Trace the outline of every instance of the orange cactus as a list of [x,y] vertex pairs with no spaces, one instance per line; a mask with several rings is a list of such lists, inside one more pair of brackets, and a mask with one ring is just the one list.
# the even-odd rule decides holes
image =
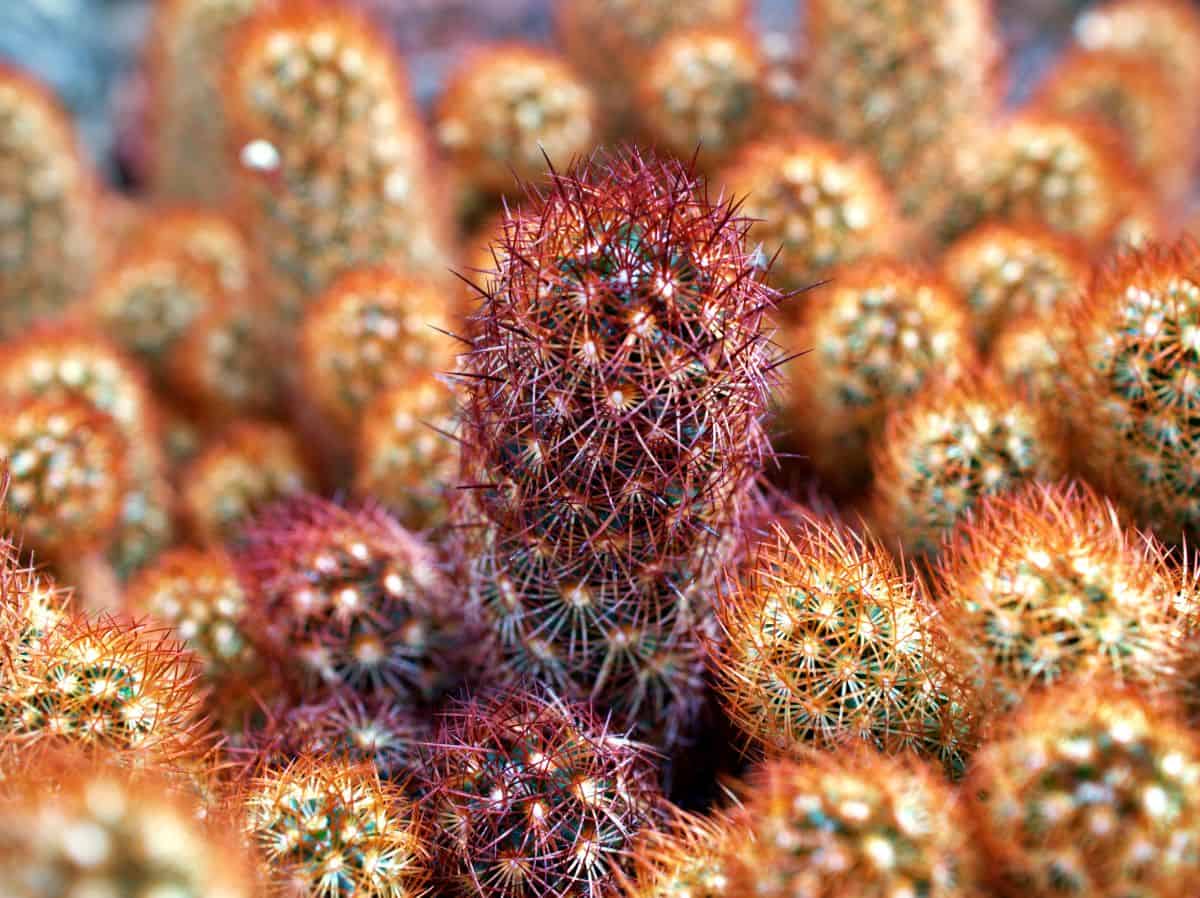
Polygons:
[[992,343],[989,355],[989,365],[1001,380],[1026,400],[1047,405],[1061,399],[1067,393],[1067,381],[1064,370],[1065,351],[1073,337],[1073,329],[1062,314],[1043,315],[1031,312],[1012,320],[1000,329]]
[[366,408],[361,417],[356,445],[355,490],[362,497],[372,497],[394,512],[402,523],[414,529],[428,530],[446,522],[454,486],[458,484],[460,456],[457,438],[458,422],[454,413],[454,398],[450,390],[433,373],[418,373],[380,393]]
[[1187,239],[1172,247],[1153,243],[1141,251],[1128,252],[1098,275],[1086,297],[1063,312],[1076,335],[1066,352],[1065,365],[1072,390],[1071,421],[1087,450],[1079,459],[1087,475],[1131,508],[1139,520],[1172,544],[1200,531],[1200,470],[1195,463],[1200,439],[1195,410],[1200,401],[1200,247]]
[[739,579],[717,604],[717,616],[725,635],[709,661],[724,705],[731,718],[753,742],[775,751],[802,755],[812,749],[867,743],[891,754],[911,749],[941,759],[951,770],[960,770],[973,741],[972,699],[964,660],[951,645],[918,582],[907,577],[879,544],[841,527],[799,513],[783,525],[777,523],[751,553]]
[[639,123],[649,142],[662,151],[687,159],[695,155],[701,168],[709,169],[724,162],[765,125],[769,99],[766,82],[766,64],[755,35],[725,25],[679,32],[652,48],[638,77],[636,106]]
[[324,898],[418,898],[426,894],[427,869],[424,833],[414,810],[398,786],[381,780],[371,764],[305,754],[283,769],[264,768],[245,787],[241,798],[247,835],[264,856],[263,872],[276,895],[320,895]]
[[1130,195],[1137,187],[1138,175],[1111,131],[1086,121],[1028,110],[995,128],[941,225],[941,237],[951,242],[984,221],[993,220],[1019,225],[1040,225],[1081,239],[1092,249],[1102,248],[1127,211]]
[[190,898],[255,898],[259,895],[254,858],[235,836],[238,822],[226,813],[207,808],[181,790],[172,773],[152,768],[134,770],[64,752],[39,759],[8,780],[0,810],[0,893],[16,898],[59,898],[63,896],[186,896]]
[[986,496],[1010,491],[1032,481],[1052,481],[1065,475],[1068,465],[1068,449],[1063,431],[1050,409],[1025,400],[993,375],[976,371],[954,382],[934,381],[890,415],[872,451],[873,486],[869,500],[869,516],[878,533],[899,544],[908,555],[936,554],[947,534]]
[[380,269],[362,269],[341,276],[306,310],[300,326],[300,365],[308,399],[316,404],[323,415],[340,427],[349,428],[361,419],[364,408],[379,394],[427,370],[451,370],[454,366],[454,340],[445,334],[457,326],[453,312],[453,295],[446,287]]
[[998,77],[1000,43],[989,2],[982,0],[813,0],[806,9],[805,97],[818,132],[834,141],[869,152],[894,190],[905,213],[925,224],[933,222],[948,200],[955,181],[986,126],[1001,104],[1002,79]]
[[548,163],[561,167],[592,150],[599,141],[598,113],[591,90],[559,55],[534,47],[513,44],[494,46],[467,58],[448,79],[435,116],[436,140],[461,176],[480,191],[495,194],[512,193],[520,181],[537,180],[545,171]]
[[0,201],[6,210],[0,225],[0,340],[18,335],[36,320],[58,318],[90,286],[101,256],[98,188],[93,173],[82,159],[69,118],[45,88],[13,69],[0,65],[0,158],[4,158],[4,171],[0,181]]
[[736,894],[727,872],[729,855],[739,850],[749,838],[743,827],[734,824],[727,814],[719,812],[712,817],[704,817],[672,808],[665,822],[642,831],[631,850],[634,872],[626,891],[627,898],[733,898]]
[[728,860],[733,895],[767,898],[869,896],[921,895],[930,898],[959,898],[979,893],[979,872],[967,835],[967,820],[953,790],[936,771],[909,758],[889,758],[862,750],[828,754],[815,754],[801,762],[773,761],[756,771],[744,791],[744,805],[733,817],[751,833],[751,839],[730,842]]
[[946,250],[940,264],[943,277],[965,297],[974,319],[976,335],[984,345],[989,344],[1006,323],[1028,313],[1047,315],[1060,305],[1073,301],[1087,286],[1091,275],[1091,265],[1087,248],[1077,240],[1038,226],[1015,227],[1003,224],[990,224],[974,229]]
[[1000,894],[1038,898],[1079,895],[1113,898],[1136,895],[1148,898],[1181,898],[1192,893],[1200,874],[1200,743],[1171,706],[1159,708],[1136,694],[1103,679],[1062,685],[1030,700],[998,725],[995,737],[977,754],[964,792],[983,854]]
[[107,618],[93,619],[70,618],[51,633],[0,693],[0,745],[27,749],[65,745],[100,754],[152,757],[170,761],[201,758],[210,747],[207,723],[201,716],[203,696],[197,689],[193,657],[165,632],[137,622],[120,622]]
[[933,376],[953,378],[976,362],[968,313],[962,299],[935,274],[894,260],[869,260],[835,271],[829,285],[805,297],[798,320],[777,338],[786,348],[807,352],[784,367],[783,424],[830,485],[847,490],[863,483],[869,471],[868,443],[881,433],[887,414]]
[[341,273],[365,265],[388,265],[404,270],[439,271],[444,263],[444,224],[437,213],[436,190],[423,125],[411,97],[405,75],[386,37],[350,7],[305,0],[266,7],[241,28],[227,58],[223,99],[240,162],[235,178],[243,222],[265,264],[263,287],[287,322],[296,320],[306,305]]
[[233,174],[228,156],[229,126],[221,107],[221,61],[226,58],[238,26],[247,21],[256,9],[268,6],[268,0],[165,0],[157,5],[150,38],[148,85],[151,91],[149,118],[152,145],[150,181],[156,194],[175,200],[220,204],[233,194]]
[[971,523],[957,532],[940,557],[938,590],[949,628],[971,656],[981,684],[993,704],[1011,708],[1028,692],[1074,674],[1104,673],[1151,689],[1171,681],[1184,623],[1178,601],[1186,581],[1168,563],[1165,551],[1155,540],[1125,529],[1111,503],[1085,488],[1032,485],[1015,494],[984,499]]
[[216,545],[234,539],[244,524],[258,512],[276,501],[313,488],[314,477],[300,445],[291,432],[281,426],[247,419],[235,422],[210,442],[185,468],[181,475],[181,496],[184,513],[197,539],[204,543]]
[[764,140],[746,147],[720,175],[717,181],[739,199],[744,198],[742,212],[756,221],[750,230],[750,238],[761,243],[769,255],[779,254],[772,275],[782,288],[797,290],[809,287],[833,268],[897,250],[901,239],[899,216],[890,192],[869,157],[803,135]]
[[1047,113],[1089,119],[1110,127],[1122,141],[1127,156],[1156,187],[1164,201],[1179,201],[1188,189],[1193,152],[1188,132],[1179,128],[1180,119],[1187,121],[1189,100],[1179,94],[1162,60],[1126,51],[1077,49],[1063,57],[1034,98],[1033,105]]
[[48,573],[21,561],[16,545],[8,544],[0,547],[0,645],[5,646],[0,651],[0,690],[10,688],[11,678],[24,672],[33,658],[42,653],[45,642],[66,619],[71,596],[70,590],[60,588]]
[[557,21],[559,34],[570,58],[593,84],[610,125],[615,126],[631,113],[635,96],[634,84],[652,50],[673,33],[692,28],[741,27],[749,17],[749,4],[744,0],[697,0],[684,4],[663,0],[564,0],[558,7]]

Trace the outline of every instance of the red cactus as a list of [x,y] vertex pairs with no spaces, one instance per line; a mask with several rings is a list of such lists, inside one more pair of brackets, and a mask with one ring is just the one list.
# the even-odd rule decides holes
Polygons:
[[408,704],[434,700],[464,676],[469,658],[479,647],[462,594],[451,588],[431,548],[375,505],[349,509],[315,497],[300,497],[268,509],[248,527],[234,557],[250,590],[249,626],[267,652],[295,674],[300,690],[307,694],[331,686],[347,686],[377,695],[390,694]]
[[514,693],[461,706],[449,712],[421,775],[436,830],[435,862],[439,878],[452,895],[486,898],[606,898],[619,895],[616,870],[627,866],[631,840],[653,817],[659,796],[651,783],[647,754],[634,744],[609,732],[585,710],[529,694]]

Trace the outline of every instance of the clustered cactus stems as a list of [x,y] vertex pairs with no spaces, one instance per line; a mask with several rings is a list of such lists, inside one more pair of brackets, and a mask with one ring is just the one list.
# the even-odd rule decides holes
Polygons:
[[821,135],[872,154],[905,211],[928,225],[947,202],[954,180],[966,161],[961,157],[976,144],[1000,104],[999,45],[989,4],[983,0],[936,0],[932,3],[909,0],[815,0],[806,8],[808,47],[805,63],[805,97]]
[[974,371],[954,382],[933,381],[890,415],[872,451],[873,482],[870,497],[870,517],[876,532],[899,545],[909,556],[934,555],[949,532],[969,514],[983,497],[1010,491],[1032,481],[1054,481],[1066,474],[1069,455],[1064,432],[1050,409],[1022,398],[995,375]]
[[729,856],[747,841],[749,835],[723,812],[702,816],[672,808],[664,813],[665,819],[642,831],[632,848],[633,874],[626,888],[628,898],[732,898],[735,894],[728,872]]
[[0,339],[15,337],[37,320],[58,318],[90,286],[102,253],[98,216],[98,194],[94,177],[81,156],[72,127],[57,102],[41,86],[12,69],[0,65],[0,155],[5,161],[0,177],[0,203],[5,211],[0,224]]
[[351,689],[338,689],[326,693],[317,701],[298,705],[283,703],[271,708],[263,725],[247,739],[242,754],[249,753],[261,766],[284,768],[294,759],[305,755],[339,758],[358,763],[371,762],[382,779],[397,781],[411,775],[417,768],[419,749],[430,740],[429,724],[423,717],[387,698],[363,698]]
[[1200,872],[1200,744],[1170,706],[1160,707],[1104,679],[1062,685],[1030,700],[998,726],[994,739],[975,757],[966,790],[980,844],[1000,893],[1038,898],[1085,894],[1108,898],[1131,895],[1172,896],[1186,894]]
[[126,443],[114,419],[78,399],[28,398],[0,414],[0,458],[6,459],[11,479],[4,508],[20,518],[22,531],[32,547],[62,562],[74,553],[104,552],[121,512],[121,504],[130,473],[126,463]]
[[241,530],[254,515],[277,501],[313,489],[315,480],[301,446],[289,430],[276,424],[247,419],[235,422],[205,446],[183,471],[181,497],[184,514],[196,539],[205,544],[217,545],[237,539]]
[[132,771],[113,764],[65,753],[43,758],[6,781],[0,813],[0,891],[11,898],[59,898],[65,896],[179,896],[183,898],[256,898],[258,894],[255,859],[236,838],[237,822],[226,813],[207,811],[180,789],[171,773],[152,768]]
[[760,141],[745,148],[723,172],[720,180],[742,204],[742,213],[755,220],[749,238],[762,244],[767,254],[778,254],[771,279],[784,289],[799,290],[809,287],[836,266],[895,251],[900,241],[899,219],[892,196],[868,156],[806,136],[787,136]]
[[685,31],[675,34],[651,50],[637,84],[637,113],[648,142],[663,151],[684,159],[696,155],[700,165],[707,170],[720,164],[766,125],[769,100],[766,83],[766,65],[754,34],[726,26]]
[[124,622],[104,617],[92,620],[81,616],[66,619],[43,639],[43,643],[0,689],[0,745],[20,747],[24,753],[37,748],[73,747],[91,754],[160,759],[165,762],[195,760],[205,755],[210,744],[205,721],[201,716],[203,697],[196,687],[197,675],[193,658],[167,632],[145,623]]
[[238,26],[247,21],[256,10],[268,4],[262,0],[166,0],[158,5],[151,32],[148,87],[152,93],[148,115],[151,144],[149,161],[152,186],[158,196],[176,201],[222,203],[232,195],[234,184],[229,152],[229,124],[222,110],[222,61],[226,56]]
[[1016,227],[1004,224],[986,224],[974,229],[946,250],[940,263],[943,276],[966,300],[972,314],[976,336],[983,345],[988,345],[1009,322],[1030,313],[1047,318],[1057,308],[1073,301],[1087,286],[1091,276],[1091,265],[1087,247],[1074,239],[1038,226]]
[[749,488],[770,451],[762,425],[773,375],[766,317],[779,298],[762,280],[763,272],[745,244],[746,223],[728,203],[709,200],[696,176],[683,165],[626,152],[604,163],[585,163],[530,195],[529,218],[508,221],[470,352],[464,355],[463,483],[471,487],[462,515],[479,541],[471,582],[489,610],[507,662],[575,698],[590,697],[622,725],[639,723],[642,734],[668,743],[677,737],[697,704],[699,596],[729,547],[723,536],[740,517]]
[[332,757],[305,754],[283,768],[264,767],[245,787],[241,798],[247,835],[263,855],[263,873],[275,895],[319,895],[328,898],[418,898],[426,894],[425,837],[413,808],[398,786],[382,780],[371,765]]
[[269,335],[265,332],[259,310],[241,303],[225,303],[195,322],[181,341],[170,363],[168,380],[199,420],[211,422],[226,420],[231,416],[262,414],[277,407],[279,371],[269,350]]
[[[1064,366],[1064,357],[1073,335],[1070,325],[1063,315],[1057,313],[1043,314],[1029,312],[1010,321],[999,330],[992,343],[989,355],[989,365],[1004,382],[1029,401],[1044,403],[1059,401],[1067,392],[1067,381]],[[1063,423],[1069,433],[1069,424]]]
[[984,221],[993,220],[1018,225],[1040,225],[1081,239],[1092,249],[1101,249],[1121,223],[1136,192],[1136,175],[1113,133],[1091,122],[1029,110],[995,127],[971,168],[941,226],[941,238],[951,242]]
[[613,126],[632,116],[636,82],[654,48],[674,33],[694,28],[737,28],[743,26],[750,14],[747,0],[696,0],[685,5],[661,0],[564,0],[558,6],[557,22],[560,36],[571,60],[594,86],[602,110]]
[[510,44],[491,47],[467,58],[451,75],[438,104],[435,120],[436,142],[447,155],[456,173],[471,187],[490,195],[512,193],[521,181],[537,180],[549,165],[563,167],[594,149],[599,137],[598,110],[592,92],[564,59],[552,52],[530,46]]
[[953,648],[919,582],[906,576],[882,546],[841,526],[799,512],[777,522],[750,552],[737,580],[721,597],[716,612],[725,638],[717,643],[710,663],[726,712],[753,743],[776,753],[805,755],[815,748],[840,749],[864,742],[890,754],[910,750],[942,760],[950,770],[961,770],[972,741],[974,697],[963,657]]
[[939,566],[940,606],[955,637],[970,655],[981,686],[992,694],[988,703],[1010,708],[1028,693],[1075,674],[1104,673],[1148,688],[1170,680],[1176,663],[1183,621],[1177,603],[1186,581],[1170,566],[1164,549],[1152,539],[1125,528],[1111,503],[1084,487],[1032,485],[1012,494],[983,499],[971,523],[957,531],[944,551]]
[[977,361],[971,333],[969,315],[961,297],[935,273],[891,259],[870,259],[834,271],[828,285],[801,298],[797,321],[783,333],[782,343],[809,351],[786,364],[782,430],[800,445],[829,486],[843,490],[863,480],[869,471],[868,444],[881,433],[887,414],[933,377],[955,378]]
[[406,380],[383,391],[364,409],[358,427],[355,459],[355,491],[359,496],[372,497],[393,512],[404,525],[417,530],[428,530],[446,523],[453,490],[457,483],[460,464],[454,398],[449,388],[433,372],[419,371],[409,375]]
[[425,133],[403,72],[385,37],[350,8],[302,0],[259,12],[240,32],[228,60],[223,100],[241,160],[236,177],[246,228],[264,265],[263,289],[274,298],[275,313],[291,320],[341,273],[365,265],[393,266],[403,270],[438,271],[443,263],[442,230]]
[[446,334],[459,326],[452,311],[454,294],[444,285],[412,278],[386,269],[359,269],[342,276],[308,307],[300,324],[299,348],[301,372],[307,397],[330,422],[347,429],[360,420],[364,409],[376,395],[412,377],[414,371],[448,371],[454,367],[455,342]]
[[[0,691],[8,687],[14,672],[24,669],[42,650],[45,641],[67,617],[72,596],[70,590],[60,588],[49,574],[22,560],[17,545],[0,541],[0,643],[7,648],[0,657]],[[0,495],[4,484],[0,481]]]
[[908,895],[949,898],[977,893],[980,886],[973,856],[969,849],[965,815],[951,788],[935,770],[908,758],[890,758],[863,750],[814,755],[800,762],[772,761],[757,771],[744,794],[744,806],[733,816],[752,833],[749,840],[734,840],[729,849],[730,895],[784,898],[800,895],[834,898],[850,894],[880,898]]
[[437,827],[433,842],[439,886],[462,898],[617,898],[621,872],[629,870],[628,852],[639,830],[653,821],[661,799],[654,785],[647,751],[608,730],[585,709],[531,694],[515,692],[454,707],[447,712],[421,775],[431,820]]
[[234,558],[248,589],[250,627],[256,638],[298,681],[292,685],[307,696],[340,685],[414,706],[434,702],[468,673],[469,655],[480,650],[478,636],[468,624],[473,615],[460,591],[453,589],[431,548],[378,507],[347,508],[306,495],[271,507],[256,518],[245,530]]
[[1176,94],[1174,84],[1161,60],[1117,50],[1097,51],[1074,50],[1060,61],[1032,102],[1035,107],[1053,114],[1089,119],[1111,128],[1122,143],[1126,156],[1155,187],[1163,200],[1174,203],[1187,193],[1192,153],[1189,131],[1179,128],[1181,115],[1186,121],[1188,99]]
[[1087,474],[1133,510],[1140,522],[1153,528],[1164,540],[1174,543],[1200,530],[1200,471],[1194,463],[1200,438],[1195,415],[1200,387],[1200,249],[1188,239],[1173,246],[1153,244],[1140,251],[1127,253],[1099,273],[1086,297],[1065,311],[1075,335],[1066,355],[1066,368],[1078,407],[1072,411],[1072,423],[1089,452],[1081,459]]

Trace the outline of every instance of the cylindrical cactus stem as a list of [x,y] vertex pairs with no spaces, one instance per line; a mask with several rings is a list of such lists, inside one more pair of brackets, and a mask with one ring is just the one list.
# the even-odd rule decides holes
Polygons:
[[21,334],[33,321],[58,319],[68,307],[89,290],[100,260],[99,196],[94,174],[82,157],[68,116],[44,87],[13,69],[0,64],[0,157],[5,161],[0,176],[0,202],[5,212],[0,217],[0,340]]
[[406,271],[441,274],[445,247],[426,135],[401,66],[385,36],[348,7],[301,0],[262,11],[241,29],[227,60],[224,105],[239,156],[236,180],[241,214],[264,265],[263,287],[278,306],[275,313],[293,324],[306,306],[342,272],[365,265],[387,265]]
[[229,155],[229,126],[222,108],[222,75],[237,28],[259,9],[267,6],[270,0],[162,0],[155,12],[149,48],[147,85],[151,93],[146,124],[150,132],[150,183],[155,194],[170,201],[221,204],[233,195],[233,170]]
[[641,736],[663,739],[663,725],[697,702],[695,640],[713,577],[734,542],[749,492],[770,452],[763,423],[773,375],[766,316],[778,301],[745,237],[749,225],[728,202],[710,200],[698,178],[681,163],[644,158],[631,150],[603,162],[583,163],[530,195],[530,210],[507,220],[470,353],[463,355],[463,483],[471,487],[459,518],[480,536],[471,583],[492,611],[507,662],[516,669],[543,671],[571,698],[590,697],[625,726],[642,725]]
[[1002,100],[998,66],[1000,46],[988,0],[814,0],[806,8],[807,53],[804,70],[806,100],[821,135],[871,154],[894,189],[904,212],[928,226],[953,196],[954,184]]

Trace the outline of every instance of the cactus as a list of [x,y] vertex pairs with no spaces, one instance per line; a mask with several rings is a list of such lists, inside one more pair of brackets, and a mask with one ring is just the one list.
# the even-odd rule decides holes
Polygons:
[[264,768],[245,786],[241,797],[247,834],[263,855],[263,872],[277,895],[319,895],[325,898],[418,898],[424,894],[428,874],[424,861],[424,835],[412,807],[397,787],[383,781],[369,764],[357,764],[331,757],[303,755],[283,769]]
[[632,859],[635,872],[626,888],[627,898],[733,898],[734,894],[727,871],[728,856],[748,839],[748,835],[723,813],[705,817],[671,808],[664,824],[642,830],[632,850]]
[[0,545],[0,643],[6,647],[0,655],[0,692],[10,687],[10,678],[26,670],[31,660],[42,652],[45,642],[66,619],[71,596],[70,590],[60,588],[48,573],[22,561],[16,544]]
[[269,5],[262,0],[166,0],[159,4],[151,29],[148,82],[151,92],[148,122],[152,146],[150,180],[155,194],[174,200],[220,204],[231,197],[234,188],[233,173],[228,155],[229,124],[222,110],[222,66],[237,30],[258,9]]
[[61,561],[77,553],[103,552],[113,539],[130,473],[126,461],[127,445],[114,419],[79,400],[30,397],[0,416],[0,459],[5,459],[12,478],[4,507],[19,518],[21,531],[32,546]]
[[[1064,368],[1065,349],[1073,338],[1073,329],[1060,313],[1041,314],[1030,312],[1012,320],[1000,329],[992,343],[989,355],[989,366],[1002,381],[1026,400],[1045,405],[1056,401],[1066,394],[1067,384]],[[1063,421],[1063,427],[1069,431],[1069,426]]]
[[794,136],[757,142],[745,148],[719,178],[737,198],[745,197],[741,211],[755,222],[748,235],[770,254],[779,253],[772,278],[784,289],[801,290],[809,287],[835,267],[897,250],[901,238],[898,214],[890,192],[868,157],[809,137]]
[[385,37],[350,8],[302,0],[264,9],[241,28],[226,61],[225,111],[241,160],[234,179],[246,230],[264,263],[264,289],[285,321],[295,321],[308,304],[342,272],[366,265],[385,265],[408,271],[438,272],[444,260],[442,229],[424,130],[401,68]]
[[444,334],[457,326],[446,288],[384,270],[363,269],[344,274],[307,308],[301,323],[299,340],[300,366],[307,397],[330,422],[347,429],[359,421],[366,406],[379,393],[410,378],[414,371],[451,369],[453,365],[453,342]]
[[181,547],[165,552],[156,562],[139,573],[127,586],[126,601],[131,612],[150,615],[173,628],[178,637],[198,656],[207,677],[215,679],[252,670],[256,662],[256,652],[247,634],[246,594],[231,560],[221,551]]
[[644,70],[648,56],[658,44],[674,33],[691,28],[727,28],[743,26],[749,15],[749,4],[744,0],[697,0],[684,4],[660,0],[564,0],[557,8],[558,32],[570,59],[594,86],[607,122],[614,129],[633,112],[634,86],[638,74]]
[[976,865],[967,840],[966,821],[952,790],[935,771],[909,758],[890,758],[862,750],[830,754],[815,754],[802,762],[772,761],[756,771],[744,793],[744,807],[735,813],[735,820],[750,831],[752,838],[731,843],[728,862],[732,895],[783,898],[799,895],[830,898],[852,895],[864,898],[911,895],[945,898],[976,894],[979,887]]
[[165,632],[143,623],[77,617],[68,619],[50,633],[39,650],[31,654],[26,665],[0,691],[0,744],[20,746],[24,753],[35,747],[75,747],[93,754],[180,761],[202,757],[211,745],[206,724],[201,715],[203,697],[197,689],[194,659]]
[[0,184],[0,204],[5,210],[0,226],[0,339],[15,337],[35,321],[58,319],[79,296],[90,288],[102,250],[99,228],[98,191],[94,176],[80,155],[70,122],[53,97],[40,85],[12,69],[0,65],[0,157],[6,161]]
[[177,896],[181,898],[255,898],[258,894],[254,858],[233,835],[237,827],[227,814],[202,808],[199,802],[182,792],[171,773],[155,769],[130,771],[109,762],[94,762],[68,753],[38,760],[5,783],[6,791],[0,813],[0,892],[14,898],[59,898],[63,896]]
[[1000,45],[986,0],[814,0],[806,11],[807,52],[804,76],[806,99],[818,133],[837,142],[869,152],[896,193],[904,213],[928,225],[946,203],[961,169],[969,162],[969,154],[1001,103],[1001,79],[997,75]]
[[564,59],[546,50],[515,44],[494,46],[470,56],[452,72],[441,96],[435,117],[435,136],[459,175],[471,186],[486,194],[512,193],[520,181],[536,180],[544,173],[548,164],[563,166],[591,151],[599,140],[596,104],[591,91]]
[[972,522],[958,531],[943,552],[939,565],[939,594],[949,628],[970,655],[990,704],[1011,708],[1026,694],[1070,675],[1100,672],[1130,682],[1153,688],[1159,680],[1168,683],[1177,659],[1182,622],[1177,603],[1182,583],[1159,543],[1124,528],[1110,502],[1082,486],[1054,487],[1033,484],[1014,494],[983,499]]
[[879,544],[839,526],[799,513],[774,524],[750,554],[736,583],[720,597],[716,611],[724,636],[709,661],[727,714],[753,743],[774,752],[804,755],[814,748],[837,748],[864,742],[890,754],[911,750],[940,759],[951,770],[960,771],[973,741],[973,696],[964,659],[950,643],[919,583],[907,577]]
[[651,781],[648,755],[640,747],[610,732],[585,710],[529,694],[511,693],[448,710],[421,775],[431,816],[438,826],[434,839],[438,883],[448,894],[473,898],[617,898],[618,870],[627,869],[630,844],[640,829],[652,821],[659,797]]
[[947,281],[965,297],[974,319],[976,338],[986,347],[1007,323],[1026,314],[1048,315],[1061,304],[1069,303],[1087,287],[1091,274],[1088,249],[1077,240],[1037,226],[1015,227],[1003,224],[990,224],[974,229],[946,250],[940,263],[941,272]]
[[370,762],[384,780],[401,781],[416,771],[420,747],[427,743],[431,734],[426,720],[388,699],[370,699],[365,701],[351,690],[338,689],[309,704],[285,705],[271,709],[263,726],[248,739],[242,754],[248,754],[259,766],[283,768],[302,755],[339,758],[354,762]]
[[459,448],[455,436],[459,426],[454,410],[453,395],[433,373],[417,372],[402,382],[380,393],[364,410],[359,426],[356,445],[355,490],[358,495],[373,498],[392,511],[405,526],[423,531],[446,523],[453,488],[456,483],[459,466]]
[[249,628],[259,643],[299,681],[296,685],[306,695],[331,687],[345,686],[376,697],[386,695],[409,706],[433,702],[468,673],[469,655],[481,648],[467,621],[474,616],[459,591],[452,589],[431,548],[375,505],[349,509],[307,495],[276,505],[258,516],[245,530],[234,557],[249,594]]
[[798,319],[780,338],[786,346],[809,351],[786,366],[784,425],[798,431],[796,439],[829,485],[845,491],[864,481],[869,471],[868,443],[879,436],[888,413],[935,375],[952,379],[976,362],[968,314],[962,299],[935,274],[897,261],[874,259],[851,265],[832,274],[830,283],[806,301]]
[[269,340],[256,308],[238,303],[229,303],[214,309],[195,323],[181,341],[169,365],[168,378],[172,387],[184,398],[202,420],[221,421],[233,416],[261,414],[276,410],[279,389],[277,364],[268,349]]
[[1031,481],[1053,481],[1067,473],[1068,451],[1064,433],[1049,408],[1024,400],[995,376],[974,371],[954,383],[934,381],[890,415],[872,453],[873,484],[870,499],[870,517],[878,533],[899,544],[907,555],[935,555],[947,534],[966,517],[983,497],[1013,490]]
[[312,488],[314,479],[302,449],[290,431],[277,425],[246,419],[236,421],[210,441],[181,473],[181,496],[184,513],[197,540],[212,546],[234,540],[243,526],[257,513],[274,502]]
[[1130,200],[1138,188],[1138,176],[1112,132],[1093,123],[1033,110],[1024,112],[996,127],[941,222],[940,237],[950,243],[988,219],[1016,225],[1038,225],[1079,238],[1093,250],[1103,247],[1128,211]]
[[1131,691],[1103,681],[1064,684],[1031,699],[997,726],[995,737],[976,755],[966,790],[982,853],[1003,893],[1041,898],[1085,894],[1105,898],[1136,895],[1152,898],[1185,894],[1200,874],[1200,744],[1171,707],[1158,707]]
[[673,35],[649,51],[644,70],[638,75],[636,107],[641,130],[662,151],[685,159],[694,156],[705,170],[721,164],[749,139],[758,135],[765,123],[769,100],[766,82],[766,65],[755,36],[727,26],[685,31]]
[[1176,87],[1162,61],[1119,50],[1091,51],[1077,49],[1062,58],[1035,96],[1031,105],[1052,115],[1077,116],[1101,123],[1111,128],[1121,141],[1127,157],[1155,187],[1163,200],[1175,204],[1186,195],[1194,153],[1187,132],[1179,128],[1179,122],[1194,114],[1187,106],[1194,101],[1177,93]]
[[643,736],[669,741],[677,737],[696,706],[698,682],[694,632],[705,586],[724,557],[754,478],[770,451],[762,424],[772,378],[765,316],[777,301],[743,242],[748,224],[728,204],[709,201],[694,175],[677,162],[645,159],[632,152],[552,178],[546,192],[531,195],[532,212],[508,219],[470,353],[465,355],[462,482],[473,487],[458,519],[475,528],[473,587],[490,610],[505,658],[514,669],[544,678],[571,698],[589,696],[624,725],[639,719]]
[[1193,411],[1200,373],[1200,248],[1186,239],[1172,247],[1156,244],[1124,255],[1100,272],[1086,296],[1063,312],[1076,337],[1066,348],[1065,365],[1076,406],[1071,412],[1073,426],[1090,451],[1080,459],[1088,476],[1133,510],[1140,523],[1152,527],[1166,542],[1179,542],[1185,534],[1200,532],[1200,472],[1194,464],[1198,435]]
[[54,330],[38,329],[0,347],[0,392],[10,397],[40,397],[48,400],[77,399],[110,416],[119,426],[127,445],[128,487],[121,500],[121,509],[108,559],[116,573],[124,577],[154,558],[174,537],[174,525],[170,512],[173,498],[161,454],[161,415],[142,369],[99,334],[68,327]]

